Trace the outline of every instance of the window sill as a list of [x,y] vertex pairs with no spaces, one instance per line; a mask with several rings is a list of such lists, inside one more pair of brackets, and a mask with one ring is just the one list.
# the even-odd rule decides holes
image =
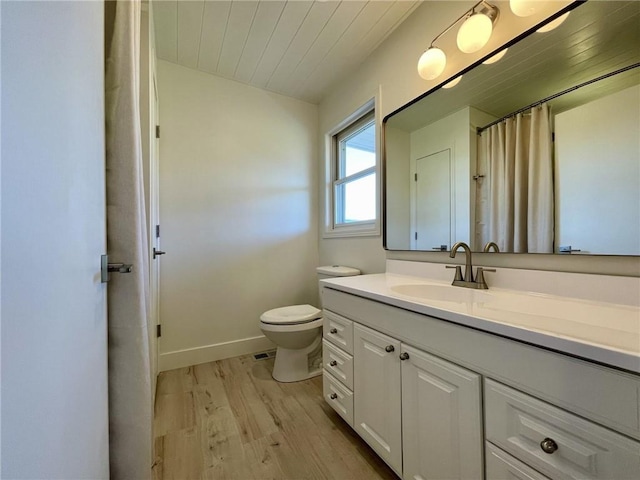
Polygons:
[[370,223],[351,226],[347,226],[324,230],[322,238],[336,238],[359,237],[371,237],[380,236],[381,233],[379,224],[377,223]]

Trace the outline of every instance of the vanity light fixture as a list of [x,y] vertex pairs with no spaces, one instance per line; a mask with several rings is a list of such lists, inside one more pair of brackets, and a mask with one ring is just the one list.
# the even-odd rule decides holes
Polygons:
[[493,30],[493,24],[497,21],[499,14],[499,9],[496,7],[484,2],[480,2],[481,8],[475,13],[473,8],[471,13],[462,24],[457,35],[457,44],[459,49],[465,53],[472,53],[476,52],[486,45],[490,38]]
[[510,0],[510,8],[513,13],[518,16],[523,17],[527,17],[533,15],[536,11],[537,4],[539,3],[539,0]]
[[505,56],[508,50],[508,48],[501,51],[484,61],[483,64],[492,64],[497,62]]
[[446,65],[446,54],[439,48],[431,46],[421,56],[418,63],[418,72],[421,77],[426,80],[431,80],[436,78],[443,72]]
[[460,22],[463,21],[457,35],[457,46],[463,53],[473,53],[485,46],[491,37],[493,27],[499,16],[499,9],[485,1],[481,0],[457,19],[447,28],[435,37],[428,48],[421,56],[418,63],[418,73],[424,80],[433,80],[442,74],[446,66],[446,53],[434,45],[436,41]]
[[462,79],[462,75],[459,76],[442,86],[442,88],[447,89],[455,87],[461,80]]

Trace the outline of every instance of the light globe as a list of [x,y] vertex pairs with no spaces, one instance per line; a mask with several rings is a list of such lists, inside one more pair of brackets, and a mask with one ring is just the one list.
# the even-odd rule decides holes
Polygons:
[[491,19],[487,16],[481,13],[476,13],[467,18],[460,28],[457,35],[457,44],[459,49],[465,53],[472,53],[476,52],[486,45],[490,38],[492,33],[493,25]]
[[483,62],[481,63],[486,64],[492,64],[497,62],[505,56],[508,50],[509,49],[504,49]]
[[510,8],[513,13],[518,16],[523,17],[527,17],[533,15],[536,11],[537,4],[538,2],[534,0],[510,0]]
[[418,72],[421,77],[426,80],[432,80],[438,77],[444,71],[446,64],[446,55],[442,50],[436,47],[429,47],[421,56],[418,63]]
[[547,24],[537,30],[538,33],[545,33],[550,31],[556,28],[564,22],[569,15],[570,12],[566,12],[566,13]]

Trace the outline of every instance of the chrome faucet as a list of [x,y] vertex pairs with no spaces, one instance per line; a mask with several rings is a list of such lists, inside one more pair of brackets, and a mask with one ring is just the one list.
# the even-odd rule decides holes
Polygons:
[[453,246],[450,252],[450,257],[455,258],[457,252],[461,247],[465,253],[465,267],[464,278],[462,277],[461,266],[446,266],[446,268],[455,268],[456,270],[454,279],[451,285],[468,288],[479,289],[489,289],[484,279],[484,272],[495,272],[495,269],[486,269],[482,267],[478,267],[476,280],[474,281],[472,262],[472,253],[470,248],[465,242],[456,242]]
[[465,265],[464,282],[468,282],[470,283],[474,281],[473,277],[472,264],[472,253],[470,247],[466,243],[462,242],[456,242],[453,246],[450,252],[450,258],[455,258],[458,249],[464,249],[465,255]]

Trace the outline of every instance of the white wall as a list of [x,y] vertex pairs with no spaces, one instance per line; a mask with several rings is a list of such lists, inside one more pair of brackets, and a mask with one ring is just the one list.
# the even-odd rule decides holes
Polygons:
[[[566,6],[570,1],[560,0],[541,3],[541,11],[533,16],[523,18],[512,15],[507,1],[495,2],[501,10],[501,17],[487,46],[475,54],[462,54],[455,49],[455,33],[449,45],[444,45],[448,58],[447,68],[441,77],[433,81],[425,81],[419,77],[416,70],[417,60],[430,43],[432,39],[476,2],[470,1],[425,2],[366,59],[358,68],[336,83],[319,104],[319,132],[321,139],[338,123],[379,91],[381,99],[379,107],[382,118],[409,101],[450,78],[456,73]],[[384,252],[381,236],[364,238],[320,238],[320,262],[326,264],[337,263],[352,264],[367,273],[384,271],[386,258],[392,258],[421,261],[450,262],[448,253],[396,252]],[[637,275],[640,261],[624,259],[588,257],[582,259],[537,255],[480,254],[474,257],[476,263],[539,269],[560,269],[568,271],[597,272],[624,275]],[[326,153],[321,142],[320,159],[320,170],[324,173]],[[326,192],[323,179],[321,186],[322,206]]]
[[162,338],[160,368],[164,370],[262,349],[271,346],[259,330],[259,315],[268,309],[300,303],[317,304],[318,229],[317,106],[166,62],[161,60],[157,63],[161,120],[160,159],[161,246],[168,254],[162,258],[161,287]]
[[[469,106],[444,118],[411,133],[411,176],[416,172],[416,160],[443,150],[450,149],[452,166],[451,179],[451,210],[452,214],[450,230],[453,241],[463,241],[469,244],[470,236],[470,168],[471,163],[470,152],[470,129]],[[410,182],[411,197],[415,199],[415,182]],[[413,212],[411,217],[416,218]],[[412,204],[413,210],[416,204]]]
[[[569,245],[586,253],[603,253],[623,255],[640,255],[640,86],[635,86],[559,114],[555,118],[556,246]],[[615,186],[615,188],[592,188],[600,185]]]
[[388,187],[386,202],[387,224],[387,244],[394,248],[409,249],[411,241],[411,203],[410,190],[407,186],[410,180],[410,163],[411,155],[410,134],[397,128],[387,127],[385,133],[385,142],[388,146],[386,157],[387,164],[385,181]]

